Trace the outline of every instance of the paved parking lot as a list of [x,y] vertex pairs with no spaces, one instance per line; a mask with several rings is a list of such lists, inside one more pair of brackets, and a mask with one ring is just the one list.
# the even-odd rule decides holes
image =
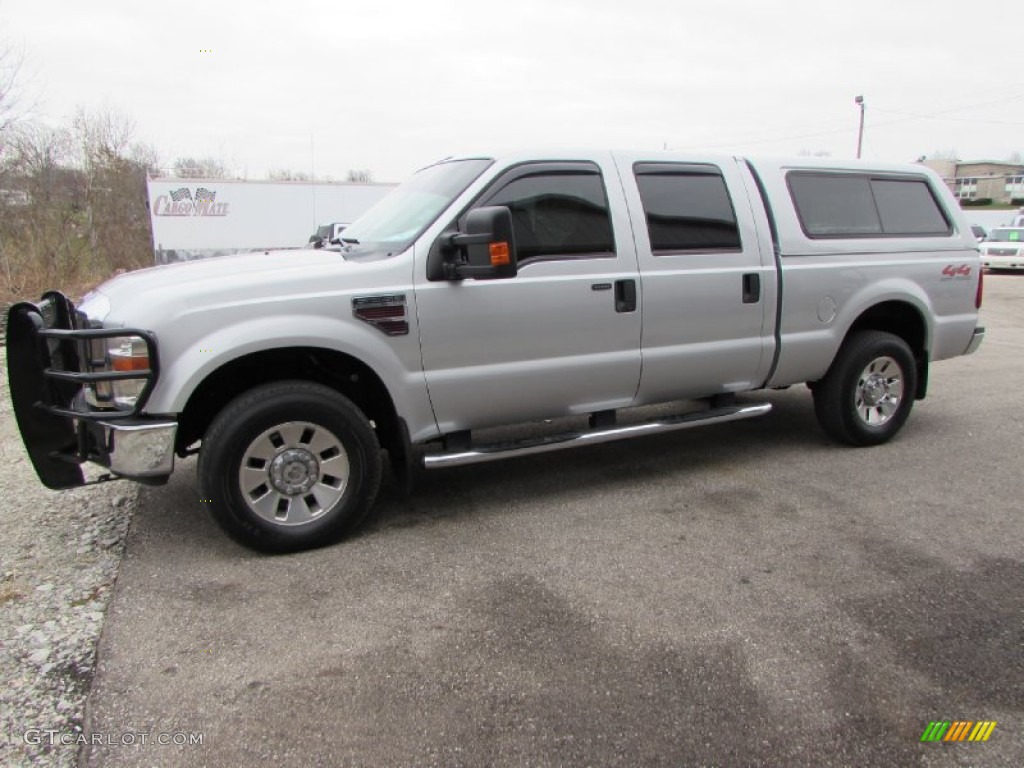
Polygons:
[[[930,393],[892,444],[858,451],[829,444],[816,426],[808,392],[801,387],[765,395],[776,409],[769,417],[741,423],[427,475],[412,500],[385,486],[375,519],[359,536],[328,549],[286,557],[261,557],[232,544],[205,516],[195,489],[194,464],[184,466],[168,487],[144,491],[105,630],[88,726],[110,743],[91,748],[88,765],[797,765],[1019,765],[1024,763],[1024,472],[1024,275],[989,276],[983,320],[990,332],[979,354],[935,365]],[[988,743],[924,744],[918,740],[930,720],[997,720]],[[161,732],[178,741],[201,737],[202,745],[155,745]],[[125,734],[151,734],[148,744],[119,744]]]

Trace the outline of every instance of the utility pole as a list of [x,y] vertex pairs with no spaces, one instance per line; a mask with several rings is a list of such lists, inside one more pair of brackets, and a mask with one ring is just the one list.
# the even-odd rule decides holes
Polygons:
[[859,126],[857,147],[857,151],[856,155],[857,159],[861,159],[864,127],[864,119],[865,105],[863,95],[859,95],[855,97],[855,102],[860,108]]

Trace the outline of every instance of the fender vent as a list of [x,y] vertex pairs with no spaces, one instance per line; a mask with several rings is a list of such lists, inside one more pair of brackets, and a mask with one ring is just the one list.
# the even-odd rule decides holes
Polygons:
[[408,335],[409,329],[405,294],[370,296],[356,297],[352,299],[352,310],[355,317],[372,325],[389,336]]

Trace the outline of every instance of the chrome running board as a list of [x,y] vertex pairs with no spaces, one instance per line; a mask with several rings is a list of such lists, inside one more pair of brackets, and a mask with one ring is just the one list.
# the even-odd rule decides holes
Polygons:
[[631,437],[656,434],[756,417],[767,414],[773,408],[768,402],[759,404],[727,406],[662,418],[652,421],[618,427],[602,428],[546,436],[519,441],[483,445],[465,450],[424,454],[422,458],[423,467],[430,469],[458,466],[542,453],[578,446],[603,443]]

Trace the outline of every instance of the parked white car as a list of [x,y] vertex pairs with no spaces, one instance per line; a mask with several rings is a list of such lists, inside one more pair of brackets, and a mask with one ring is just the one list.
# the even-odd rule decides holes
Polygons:
[[1020,227],[1003,227],[995,228],[989,232],[986,240],[979,245],[982,258],[982,266],[991,269],[1024,269],[1024,226]]

